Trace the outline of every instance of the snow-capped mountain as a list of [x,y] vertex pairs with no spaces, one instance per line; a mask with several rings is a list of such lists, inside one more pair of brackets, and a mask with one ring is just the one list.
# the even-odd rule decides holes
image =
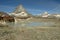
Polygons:
[[16,17],[25,18],[26,16],[26,18],[31,16],[30,15],[25,9],[22,5],[18,5],[20,6],[17,6],[15,10],[12,14],[13,15]]
[[21,11],[26,12],[25,8],[21,5],[17,6],[14,12],[15,13],[20,13],[23,12]]
[[45,17],[47,17],[51,15],[47,13],[49,12],[43,12],[45,13],[40,16]]

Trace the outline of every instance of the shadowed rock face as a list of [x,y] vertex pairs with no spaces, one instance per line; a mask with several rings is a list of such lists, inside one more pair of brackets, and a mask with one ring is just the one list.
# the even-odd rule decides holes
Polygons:
[[9,22],[14,22],[14,18],[10,16],[4,16],[3,19],[4,21]]
[[0,21],[10,22],[14,22],[14,18],[6,13],[2,12],[0,12]]

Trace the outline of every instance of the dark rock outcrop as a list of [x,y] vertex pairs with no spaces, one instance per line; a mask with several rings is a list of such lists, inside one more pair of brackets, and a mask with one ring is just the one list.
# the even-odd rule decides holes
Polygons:
[[0,12],[0,21],[10,22],[14,22],[14,17],[11,16],[4,12]]

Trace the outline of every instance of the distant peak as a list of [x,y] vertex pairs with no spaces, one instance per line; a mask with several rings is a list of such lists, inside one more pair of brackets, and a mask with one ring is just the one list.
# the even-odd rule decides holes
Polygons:
[[23,8],[23,5],[21,4],[16,7]]
[[47,10],[45,13],[44,11],[44,14],[48,14]]
[[23,11],[26,12],[26,11],[22,4],[21,4],[17,6],[14,12],[17,13],[19,13]]

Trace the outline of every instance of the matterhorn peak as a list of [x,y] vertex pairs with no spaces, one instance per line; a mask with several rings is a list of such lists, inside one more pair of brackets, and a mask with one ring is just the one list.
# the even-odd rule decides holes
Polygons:
[[30,17],[30,15],[25,9],[22,5],[18,5],[20,6],[17,6],[15,10],[12,14],[13,15],[16,17],[22,18],[26,18]]
[[17,6],[14,12],[15,13],[27,12],[25,10],[25,9],[21,3],[19,6]]

